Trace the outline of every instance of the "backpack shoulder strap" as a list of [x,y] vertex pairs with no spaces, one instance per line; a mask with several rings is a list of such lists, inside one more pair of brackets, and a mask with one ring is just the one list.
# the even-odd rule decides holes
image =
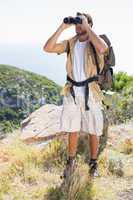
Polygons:
[[98,64],[97,54],[94,46],[91,41],[90,44],[92,48],[94,55],[96,65],[97,69],[97,73],[98,75],[100,71],[99,62]]

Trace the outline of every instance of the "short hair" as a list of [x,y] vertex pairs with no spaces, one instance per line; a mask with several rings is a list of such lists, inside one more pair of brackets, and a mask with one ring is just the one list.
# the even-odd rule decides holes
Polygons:
[[76,13],[77,17],[79,15],[84,15],[87,19],[88,23],[91,24],[91,28],[93,25],[93,20],[90,14],[78,12]]

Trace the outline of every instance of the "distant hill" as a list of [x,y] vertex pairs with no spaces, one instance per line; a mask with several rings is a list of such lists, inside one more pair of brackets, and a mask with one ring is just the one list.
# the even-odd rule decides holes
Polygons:
[[60,90],[61,90],[61,86],[60,86],[53,81],[44,76],[35,73],[20,69],[16,67],[7,65],[0,65],[0,133],[7,132],[11,132],[13,129],[18,127],[20,123],[20,121],[29,115],[29,113],[33,112],[34,110],[47,103],[52,103],[58,105],[60,105],[61,101]]

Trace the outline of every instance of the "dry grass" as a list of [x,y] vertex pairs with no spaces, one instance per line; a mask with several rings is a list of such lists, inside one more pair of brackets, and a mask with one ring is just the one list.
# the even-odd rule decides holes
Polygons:
[[133,156],[133,138],[127,138],[125,139],[120,143],[119,148],[122,153],[128,154],[132,154]]
[[[128,141],[126,141],[127,146],[123,142],[121,148],[117,146],[114,149],[113,146],[105,148],[103,152],[100,154],[98,162],[101,177],[94,179],[90,179],[88,172],[88,165],[84,161],[84,154],[78,154],[77,159],[78,163],[78,167],[70,178],[66,182],[62,183],[60,176],[63,170],[66,157],[66,144],[58,140],[54,140],[48,145],[43,149],[38,149],[33,146],[27,145],[22,142],[19,137],[18,132],[11,142],[0,143],[1,152],[0,153],[0,200],[14,199],[15,200],[84,200],[112,200],[117,199],[117,196],[122,190],[125,191],[126,187],[131,189],[133,182],[131,178],[133,177],[133,172],[132,165],[133,161],[131,147],[132,149],[132,144]],[[120,166],[120,160],[124,162],[124,167]],[[124,174],[120,173],[124,171]]]
[[32,146],[28,146],[21,141],[18,132],[13,140],[9,142],[1,142],[0,146],[1,150],[0,157],[0,165],[1,169],[0,174],[0,199],[7,199],[10,193],[10,198],[19,200],[24,199],[43,199],[43,197],[46,192],[48,186],[52,186],[57,183],[59,179],[59,175],[53,174],[48,169],[48,163],[49,165],[51,162],[53,169],[56,165],[57,170],[60,164],[61,157],[59,149],[61,149],[61,144],[57,139],[50,144],[43,150],[38,149]]

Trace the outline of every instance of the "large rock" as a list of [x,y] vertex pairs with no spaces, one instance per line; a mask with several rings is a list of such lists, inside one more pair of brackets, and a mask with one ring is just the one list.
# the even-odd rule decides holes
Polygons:
[[[54,104],[45,104],[45,105],[41,107],[29,115],[29,117],[22,121],[21,124],[21,139],[27,143],[29,144],[34,143],[37,141],[44,141],[49,140],[56,137],[60,137],[67,134],[66,132],[61,132],[60,127],[60,121],[61,111],[63,106],[62,105],[58,106]],[[99,152],[103,151],[103,150],[105,147],[107,142],[108,130],[108,121],[107,116],[105,111],[103,111],[104,119],[105,120],[103,134],[100,138],[100,145]],[[84,132],[80,133],[81,143],[83,144],[83,142],[81,141],[85,140],[85,144],[89,145],[88,144],[87,140],[87,136]]]
[[60,117],[62,108],[62,104],[61,106],[58,106],[54,104],[45,104],[35,111],[29,115],[26,119],[21,122],[21,139],[26,142],[29,143],[31,143],[37,141],[45,141],[53,138],[60,134],[62,134],[64,133],[60,131]]

